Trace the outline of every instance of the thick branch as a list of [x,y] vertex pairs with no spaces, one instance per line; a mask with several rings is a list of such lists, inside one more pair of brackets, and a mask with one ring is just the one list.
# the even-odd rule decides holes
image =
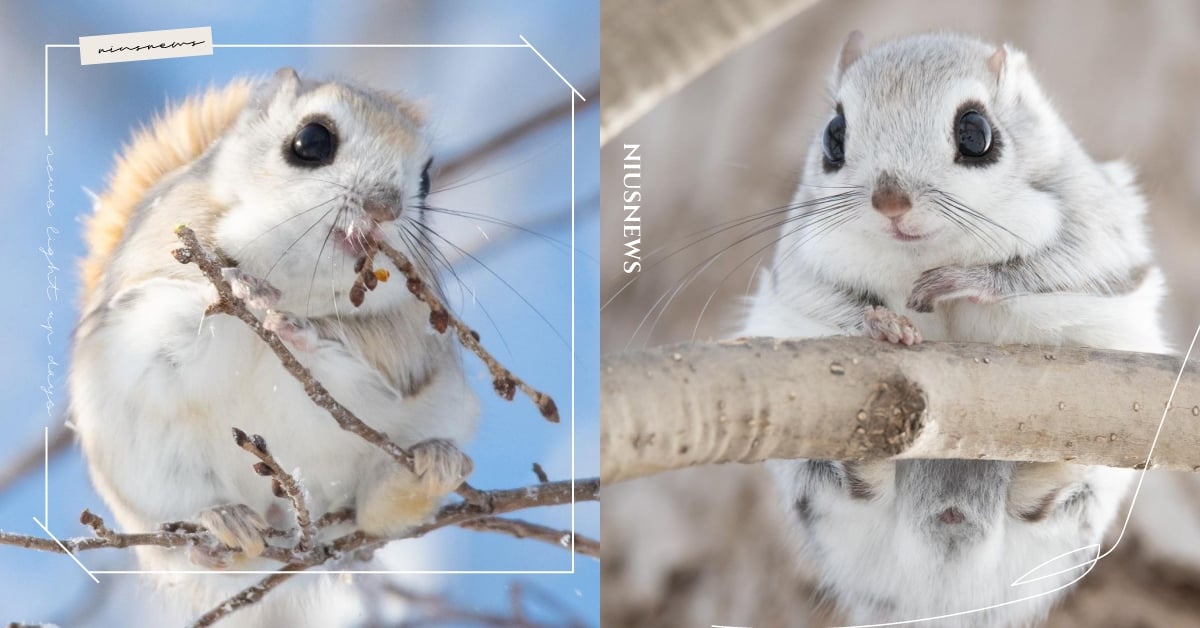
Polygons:
[[[838,337],[800,340],[751,339],[669,347],[609,356],[602,361],[602,482],[613,482],[699,464],[802,458],[851,460],[887,458],[947,458],[1080,463],[1139,468],[1144,464],[1181,362],[1179,357],[1091,349],[946,343],[901,347],[862,338]],[[1200,470],[1200,367],[1193,360],[1184,373],[1150,464],[1156,468]]]
[[747,43],[811,5],[816,0],[742,0],[738,2],[725,2],[718,0],[692,0],[669,2],[646,2],[639,0],[605,0],[601,6],[601,75],[605,79],[601,94],[601,141],[603,145],[652,109],[659,103]]

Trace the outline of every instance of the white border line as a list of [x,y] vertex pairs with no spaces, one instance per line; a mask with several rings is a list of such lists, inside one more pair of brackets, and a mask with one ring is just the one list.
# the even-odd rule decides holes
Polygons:
[[519,35],[520,39],[524,42],[526,46],[536,54],[572,91],[574,95],[582,101],[587,101],[572,84],[527,40],[523,35]]
[[[576,451],[575,428],[575,310],[576,300],[575,261],[575,149],[575,98],[587,101],[564,76],[520,34],[521,44],[213,44],[214,48],[248,49],[269,48],[378,48],[484,49],[528,48],[565,83],[572,93],[571,104],[570,208],[571,212],[571,340],[570,397],[571,419],[570,423],[571,489],[570,515],[571,527],[570,570],[528,570],[506,571],[478,570],[420,571],[362,570],[340,570],[334,571],[314,570],[296,571],[296,575],[308,573],[362,575],[366,574],[491,575],[573,575],[575,571],[575,511],[576,507],[575,488],[575,455]],[[245,574],[266,575],[278,574],[278,570],[251,571],[169,570],[107,570],[89,571],[71,552],[66,553],[95,581],[99,583],[94,574],[114,575],[131,574],[180,574],[213,575]],[[49,136],[49,49],[54,48],[79,48],[79,44],[44,44],[44,136]],[[45,427],[46,441],[44,517],[48,519],[48,427]],[[66,552],[66,547],[34,516],[35,521]]]
[[88,574],[94,582],[98,584],[99,580],[95,577],[94,572],[90,571],[74,554],[69,551],[61,541],[50,532],[46,525],[45,525],[36,517],[32,517],[36,524],[43,529],[50,537],[84,572]]

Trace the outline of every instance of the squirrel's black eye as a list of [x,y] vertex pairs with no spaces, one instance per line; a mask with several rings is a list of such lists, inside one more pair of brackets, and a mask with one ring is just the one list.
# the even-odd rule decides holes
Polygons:
[[431,182],[430,173],[430,169],[432,162],[432,157],[426,163],[422,172],[420,180],[420,188],[419,192],[422,199],[426,198],[430,192]]
[[830,171],[840,169],[844,163],[844,147],[846,123],[844,115],[839,112],[828,124],[825,129],[822,142],[824,157],[824,164],[826,171]]
[[960,116],[956,124],[955,132],[958,154],[961,158],[974,159],[986,156],[992,148],[992,127],[986,118],[976,110],[968,110]]
[[306,124],[294,135],[290,147],[290,163],[306,167],[315,167],[332,163],[336,149],[336,137],[327,125],[321,122],[314,121]]

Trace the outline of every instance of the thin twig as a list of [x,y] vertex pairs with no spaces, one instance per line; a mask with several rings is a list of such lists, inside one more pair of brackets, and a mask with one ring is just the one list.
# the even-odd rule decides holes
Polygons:
[[424,625],[474,625],[501,628],[539,628],[551,626],[580,626],[584,624],[577,619],[564,616],[554,623],[538,623],[528,618],[526,611],[525,589],[516,582],[511,585],[510,614],[505,615],[467,609],[444,595],[420,592],[393,581],[387,581],[382,584],[383,592],[402,600],[411,606],[421,610],[423,617],[407,618],[398,626],[406,628],[414,628]]
[[[598,478],[579,481],[560,481],[521,488],[486,491],[484,505],[460,502],[442,507],[432,521],[410,529],[402,538],[417,538],[442,527],[462,524],[485,516],[501,514],[532,507],[560,505],[574,501],[599,500],[600,484]],[[217,605],[193,624],[191,628],[204,628],[257,601],[299,572],[337,558],[363,551],[372,551],[394,539],[383,538],[356,531],[327,542],[322,547],[283,566],[274,574]],[[547,540],[540,536],[528,536],[540,540]],[[509,531],[497,527],[495,531]]]
[[[218,291],[219,301],[208,308],[210,313],[222,313],[234,316],[243,322],[270,347],[286,370],[301,383],[306,393],[314,403],[328,411],[341,428],[357,435],[381,449],[407,469],[413,471],[413,460],[411,454],[388,438],[386,434],[370,427],[334,398],[329,392],[293,354],[274,333],[266,329],[254,314],[249,311],[244,302],[233,294],[231,286],[222,275],[222,265],[199,241],[194,231],[185,225],[181,225],[174,231],[185,246],[173,251],[174,257],[182,264],[194,263]],[[483,499],[481,492],[464,481],[456,491],[466,501],[477,501]]]
[[300,534],[295,548],[297,552],[306,553],[311,549],[317,530],[311,519],[305,492],[296,478],[283,469],[274,457],[269,452],[265,439],[257,434],[250,436],[238,428],[233,428],[235,441],[240,447],[258,458],[260,462],[254,465],[255,472],[260,475],[272,478],[272,491],[277,497],[289,499],[292,504],[298,529]]
[[73,440],[74,434],[60,417],[56,426],[50,431],[49,442],[45,443],[42,439],[32,444],[20,454],[12,457],[13,462],[0,471],[0,492],[7,490],[10,486],[35,470],[41,469],[47,457],[52,457],[68,448]]
[[[380,545],[392,540],[419,537],[439,528],[466,523],[478,518],[536,507],[563,505],[572,501],[597,501],[599,497],[599,478],[576,480],[573,492],[569,480],[518,488],[487,491],[484,506],[461,502],[443,506],[430,521],[394,538],[373,537],[357,531],[352,532],[315,547],[303,556],[291,548],[268,545],[261,557],[283,563],[297,563],[306,558],[312,566],[328,560],[339,552],[343,553]],[[173,522],[161,524],[158,532],[119,533],[107,528],[102,518],[86,509],[80,516],[81,523],[90,527],[97,536],[61,539],[64,548],[72,553],[100,549],[118,549],[139,546],[155,546],[165,548],[176,548],[199,544],[211,544],[216,540],[201,527],[189,522]],[[61,554],[64,550],[52,539],[0,531],[0,544]],[[354,521],[353,509],[340,509],[320,517],[315,524],[317,530]],[[290,538],[293,533],[288,530],[269,529],[263,534],[269,538]],[[523,538],[550,540],[546,537],[527,535]],[[561,546],[557,538],[551,542]],[[497,528],[492,531],[509,532]]]
[[493,386],[498,395],[507,400],[512,400],[518,388],[535,404],[544,418],[552,422],[560,422],[557,406],[549,395],[533,388],[505,367],[481,345],[479,334],[450,311],[429,286],[419,275],[411,261],[402,253],[385,242],[371,239],[372,246],[384,253],[407,279],[407,287],[417,298],[426,303],[430,310],[430,324],[441,334],[450,328],[454,329],[462,346],[478,356],[488,369],[493,378]]
[[600,545],[598,541],[566,530],[557,529],[521,520],[498,517],[483,517],[462,523],[459,527],[481,531],[499,532],[519,538],[530,538],[542,540],[548,543],[555,544],[567,549],[571,549],[573,541],[576,553],[599,559]]
[[271,591],[294,575],[295,570],[289,570],[286,566],[281,572],[268,576],[254,585],[245,589],[231,597],[203,615],[189,625],[190,628],[201,628],[213,625],[217,622],[240,609],[258,602]]

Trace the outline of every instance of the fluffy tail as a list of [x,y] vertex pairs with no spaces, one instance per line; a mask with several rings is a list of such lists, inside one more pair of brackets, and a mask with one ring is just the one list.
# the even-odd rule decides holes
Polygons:
[[92,214],[85,220],[84,233],[88,254],[81,264],[82,285],[81,302],[86,302],[94,290],[105,266],[121,239],[130,216],[152,186],[176,169],[192,161],[202,153],[232,124],[247,102],[254,82],[248,79],[238,79],[221,88],[214,88],[167,107],[151,124],[140,129],[117,157],[115,166],[109,177],[107,189],[97,197]]

